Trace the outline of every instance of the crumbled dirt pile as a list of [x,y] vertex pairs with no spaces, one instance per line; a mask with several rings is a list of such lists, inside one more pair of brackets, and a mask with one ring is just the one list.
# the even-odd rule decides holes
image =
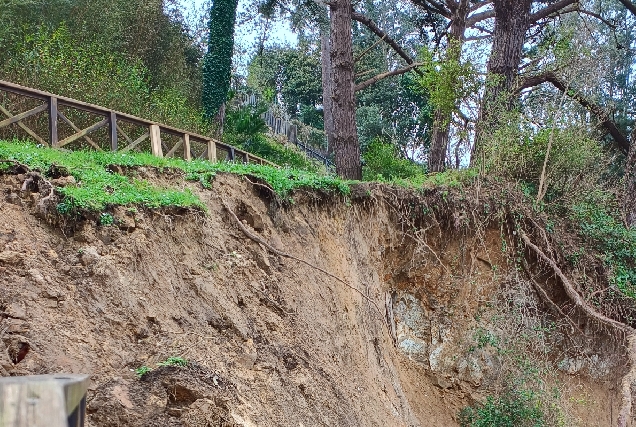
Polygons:
[[[511,231],[495,221],[476,228],[475,212],[461,207],[469,202],[441,190],[425,196],[381,186],[358,186],[348,201],[311,192],[298,191],[291,206],[281,207],[262,186],[254,186],[233,175],[218,175],[210,191],[186,183],[209,207],[209,214],[114,209],[115,226],[99,226],[94,217],[55,222],[42,213],[38,189],[21,190],[25,176],[0,174],[0,374],[89,373],[92,379],[87,409],[90,426],[454,426],[460,409],[497,391],[505,377],[505,361],[496,348],[475,340],[476,332],[485,328],[519,334],[536,327],[551,315],[526,278],[510,261],[515,246]],[[567,328],[556,328],[543,354],[553,368],[570,416],[581,425],[609,425],[619,403],[615,386],[621,373],[622,353],[610,340],[580,340],[571,345]],[[243,233],[222,203],[229,206],[248,231],[274,249],[301,258],[345,281],[347,285],[317,269],[274,252]],[[522,323],[512,313],[498,309],[498,300],[523,309]],[[187,367],[156,366],[172,356],[190,361]],[[153,370],[139,378],[133,370],[148,365]],[[578,327],[585,329],[584,321],[571,314]],[[498,310],[499,324],[488,314]]]

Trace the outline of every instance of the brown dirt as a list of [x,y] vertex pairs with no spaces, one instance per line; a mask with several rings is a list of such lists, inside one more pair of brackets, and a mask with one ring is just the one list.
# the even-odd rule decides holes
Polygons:
[[[176,177],[155,179],[189,186],[208,206],[210,214],[114,210],[119,227],[101,227],[89,219],[60,227],[42,218],[37,208],[38,195],[21,192],[22,180],[13,174],[0,177],[0,374],[90,373],[92,382],[88,397],[88,421],[90,426],[456,426],[458,410],[502,388],[508,361],[489,346],[475,346],[475,333],[484,327],[512,336],[529,331],[551,315],[511,260],[515,245],[510,233],[497,223],[465,228],[475,213],[448,202],[446,194],[436,193],[428,200],[408,192],[377,186],[359,186],[349,202],[311,192],[297,191],[294,204],[283,209],[261,189],[235,176],[220,174],[209,192]],[[578,340],[576,352],[566,339],[565,326],[552,334],[538,359],[553,368],[548,380],[562,388],[561,402],[568,424],[586,426],[610,425],[618,406],[616,384],[622,362],[620,349],[610,341]],[[358,293],[313,268],[273,254],[241,233],[221,202],[226,201],[251,230],[275,248],[307,260],[354,285],[389,314],[381,314]],[[155,366],[173,355],[192,361],[188,368]],[[146,365],[155,369],[139,380],[133,369]],[[415,204],[424,214],[407,216]],[[522,312],[520,323],[512,314]]]

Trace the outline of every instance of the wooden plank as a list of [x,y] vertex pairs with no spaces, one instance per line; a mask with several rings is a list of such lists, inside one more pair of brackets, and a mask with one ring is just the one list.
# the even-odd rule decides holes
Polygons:
[[[16,123],[18,124],[18,126],[22,129],[29,135],[33,138],[40,144],[44,146],[48,146],[48,143],[38,135],[35,132],[20,121]],[[0,105],[0,111],[4,114],[9,118],[14,117],[9,110],[3,107],[5,106]]]
[[49,135],[50,145],[55,148],[59,147],[58,140],[58,125],[57,121],[58,115],[58,107],[57,98],[51,95],[48,100],[49,131]]
[[85,400],[86,393],[90,380],[88,375],[37,375],[35,376],[10,377],[0,378],[0,426],[15,427],[68,427],[68,419]]
[[152,155],[159,157],[163,157],[163,152],[161,142],[160,130],[160,126],[154,124],[150,125],[149,129],[151,145],[151,149]]
[[109,120],[109,131],[111,147],[111,151],[117,151],[118,147],[117,121],[117,116],[114,111],[110,111],[108,116]]
[[149,132],[146,132],[142,135],[138,138],[138,139],[131,143],[119,152],[124,153],[130,151],[137,146],[142,142],[150,136]]
[[43,104],[30,110],[13,116],[0,122],[0,128],[5,127],[29,117],[39,113],[47,109],[47,104]]
[[[58,116],[66,123],[76,132],[81,132],[81,130],[69,119],[60,111],[58,109]],[[99,151],[103,151],[99,145],[89,137],[85,134],[84,139],[97,150]]]
[[187,133],[183,135],[184,149],[184,159],[187,161],[191,161],[191,156],[190,137]]
[[108,118],[104,118],[103,120],[77,133],[68,137],[58,143],[57,147],[62,147],[78,139],[83,137],[88,134],[107,125],[108,123]]
[[183,144],[183,138],[179,138],[181,139],[168,151],[168,153],[164,156],[168,158],[173,157],[179,147],[180,148]]
[[213,140],[208,140],[207,153],[207,159],[211,162],[217,162],[217,158],[216,151],[217,150],[216,146],[216,142]]
[[132,140],[126,132],[117,124],[116,126],[118,133],[122,135],[125,138],[128,143],[128,144],[132,144],[133,142]]

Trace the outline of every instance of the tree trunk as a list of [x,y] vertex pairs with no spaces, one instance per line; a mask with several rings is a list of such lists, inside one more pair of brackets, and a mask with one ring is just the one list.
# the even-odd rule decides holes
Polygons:
[[321,28],[321,54],[322,76],[322,86],[323,92],[322,97],[324,126],[324,130],[327,140],[327,152],[330,156],[333,152],[334,148],[333,116],[332,113],[332,95],[333,97],[332,84],[333,80],[332,75],[332,68],[330,48],[330,36],[328,28]]
[[[450,128],[452,116],[452,112],[447,112],[440,109],[436,109],[434,116],[433,130],[428,159],[428,164],[429,172],[442,172],[446,167],[446,153],[449,140]],[[461,53],[463,38],[466,27],[466,20],[469,10],[469,0],[460,0],[456,7],[451,10],[451,24],[448,39],[448,55],[446,59],[459,62],[461,58]]]
[[336,173],[346,179],[362,179],[360,156],[360,149],[358,141],[355,117],[354,72],[354,65],[352,43],[352,6],[350,0],[334,0],[330,5],[331,39],[331,53],[333,90],[332,103],[333,126]]
[[[495,20],[492,48],[487,68],[488,76],[484,95],[481,106],[476,138],[473,150],[473,156],[480,151],[484,132],[490,129],[501,113],[514,109],[516,102],[516,97],[512,95],[512,88],[518,73],[526,33],[531,22],[530,16],[532,0],[494,0]],[[476,159],[472,158],[471,163]]]
[[636,227],[636,127],[631,134],[631,142],[626,162],[625,173],[625,191],[623,203],[626,226],[628,227]]

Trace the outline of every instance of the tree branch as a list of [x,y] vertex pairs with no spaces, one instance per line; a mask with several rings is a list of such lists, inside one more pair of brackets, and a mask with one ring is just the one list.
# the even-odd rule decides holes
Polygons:
[[466,27],[472,27],[476,24],[487,19],[494,18],[495,16],[495,9],[491,9],[486,11],[475,14],[469,17],[466,21]]
[[470,8],[469,12],[473,12],[487,5],[492,3],[492,0],[483,0],[485,1],[480,1],[476,3]]
[[398,69],[377,75],[372,78],[365,81],[355,86],[355,90],[356,92],[364,89],[374,84],[379,81],[389,77],[403,74],[412,70],[419,66],[424,65],[421,63],[414,63],[402,68]]
[[535,13],[530,16],[529,22],[534,23],[551,15],[552,14],[560,11],[566,7],[575,3],[578,3],[578,0],[561,0],[557,2],[549,5]]
[[443,6],[444,5],[432,0],[411,0],[414,4],[423,8],[432,13],[438,14],[443,16],[450,20],[451,17],[451,12]]
[[[366,27],[377,36],[384,40],[399,56],[405,60],[407,64],[411,65],[415,63],[412,57],[402,49],[402,47],[397,44],[397,42],[381,29],[380,29],[374,21],[367,17],[361,14],[356,12],[352,12],[352,19],[362,24]],[[422,73],[417,70],[415,71],[422,76]]]
[[629,0],[619,0],[632,14],[636,16],[636,4]]
[[586,98],[584,94],[571,88],[558,76],[553,72],[547,72],[539,75],[525,78],[517,85],[517,94],[524,89],[530,88],[545,83],[550,83],[556,88],[580,104],[590,112],[599,118],[601,124],[607,131],[611,135],[617,146],[623,153],[628,153],[630,144],[629,141],[609,115],[602,107]]

